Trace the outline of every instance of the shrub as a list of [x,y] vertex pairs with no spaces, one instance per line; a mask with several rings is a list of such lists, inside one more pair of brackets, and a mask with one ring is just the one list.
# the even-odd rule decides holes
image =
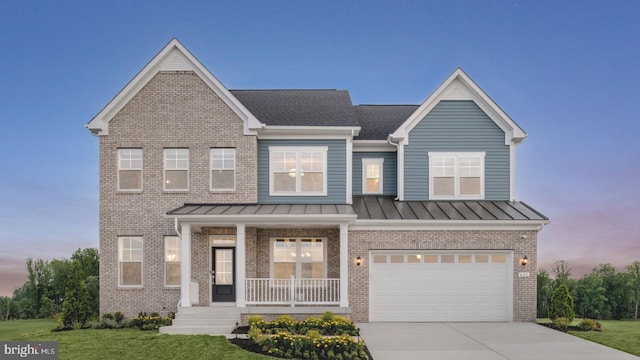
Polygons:
[[248,317],[247,322],[249,326],[252,326],[256,323],[260,322],[264,322],[263,317],[259,315],[252,315]]
[[564,317],[558,317],[553,320],[553,324],[556,328],[564,330],[568,329],[572,322],[572,320],[568,318]]
[[336,359],[342,358],[346,360],[359,359],[368,359],[364,350],[364,343],[361,341],[354,341],[352,337],[347,335],[342,335],[333,337],[319,338],[306,335],[293,335],[286,333],[281,333],[270,336],[265,336],[259,344],[262,350],[273,356],[289,358],[304,358],[317,359],[321,358]]
[[78,328],[82,328],[89,319],[91,315],[91,309],[89,301],[89,294],[86,286],[84,282],[84,276],[80,265],[78,261],[73,261],[70,267],[65,295],[62,307],[62,320],[64,327]]
[[102,316],[102,320],[114,320],[114,315],[110,313],[104,313]]
[[602,325],[599,321],[595,321],[594,326],[595,324],[595,326],[594,330],[598,331],[602,331]]
[[334,315],[331,311],[327,311],[322,314],[321,319],[324,321],[332,321],[334,317]]
[[146,312],[140,312],[138,317],[131,319],[130,327],[136,327],[142,330],[155,330],[162,326],[167,326],[172,324],[172,319],[168,317],[162,317],[157,314],[159,313],[151,313],[151,315],[147,315]]
[[596,327],[595,321],[591,319],[584,319],[578,324],[578,328],[584,331],[591,331],[595,329]]
[[120,312],[119,311],[114,313],[114,318],[117,323],[122,323],[124,318],[124,315]]
[[575,318],[574,305],[574,300],[570,295],[568,289],[566,285],[562,284],[555,289],[552,294],[550,306],[549,311],[549,315],[552,321],[557,318],[562,317],[570,319],[571,321]]

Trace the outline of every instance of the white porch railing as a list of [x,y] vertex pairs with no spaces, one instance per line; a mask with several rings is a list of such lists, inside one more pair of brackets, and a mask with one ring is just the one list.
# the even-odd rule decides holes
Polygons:
[[289,279],[257,278],[249,278],[245,279],[245,303],[248,305],[282,305],[284,304],[292,306],[299,305],[338,305],[340,302],[340,279],[319,278],[311,279],[297,279],[293,276]]

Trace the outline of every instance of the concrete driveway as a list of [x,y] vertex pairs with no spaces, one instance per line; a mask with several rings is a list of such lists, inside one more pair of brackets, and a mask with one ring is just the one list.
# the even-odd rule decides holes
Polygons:
[[597,344],[532,323],[363,323],[358,325],[361,335],[375,360],[405,360],[420,359],[455,360],[530,360],[550,359],[559,360],[571,359],[592,360],[639,360],[639,357]]

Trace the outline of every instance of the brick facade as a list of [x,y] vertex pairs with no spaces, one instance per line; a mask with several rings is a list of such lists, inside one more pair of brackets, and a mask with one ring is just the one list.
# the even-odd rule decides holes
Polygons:
[[[176,235],[173,221],[163,217],[166,212],[187,203],[255,203],[257,199],[257,141],[255,136],[243,136],[243,121],[193,72],[159,72],[109,123],[109,135],[100,137],[100,266],[101,312],[121,311],[128,316],[136,315],[140,311],[168,311],[175,308],[180,296],[179,288],[165,288],[164,283],[164,235]],[[143,286],[139,288],[122,288],[118,286],[118,236],[143,236]],[[236,147],[236,192],[214,193],[209,190],[209,161],[211,147]],[[189,191],[173,193],[163,191],[163,149],[171,147],[189,148],[190,162]],[[134,147],[143,149],[143,190],[139,192],[118,192],[117,187],[117,148]],[[193,253],[197,260],[193,262],[193,275],[203,282],[201,269],[208,269],[202,258],[208,252],[200,253],[204,239],[196,235],[193,242]],[[201,303],[205,289],[201,288]]]
[[[350,231],[349,236],[349,258],[353,259],[359,256],[368,260],[370,250],[512,250],[514,254],[513,259],[513,322],[536,321],[536,293],[537,231],[487,231],[483,230],[457,231],[449,230],[435,231],[415,230],[417,231]],[[369,261],[364,261],[361,267],[357,267],[353,264],[349,264],[349,304],[352,310],[351,317],[355,322],[369,322]],[[530,277],[518,277],[518,272],[524,271],[518,260],[525,255],[530,259],[525,271],[530,271]]]

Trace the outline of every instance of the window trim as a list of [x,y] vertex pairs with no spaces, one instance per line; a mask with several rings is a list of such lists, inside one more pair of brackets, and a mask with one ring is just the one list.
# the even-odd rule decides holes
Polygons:
[[[327,160],[328,146],[302,146],[298,147],[284,146],[269,146],[269,196],[327,196],[328,172]],[[323,188],[321,192],[303,192],[301,188],[301,178],[299,170],[300,168],[301,152],[321,152],[323,159],[323,167],[322,171],[323,175]],[[277,152],[294,152],[296,155],[296,190],[292,192],[275,191],[273,154]]]
[[[117,154],[116,158],[117,166],[117,191],[122,192],[142,192],[144,188],[144,152],[142,148],[117,148]],[[124,170],[139,170],[141,175],[140,174],[141,181],[140,185],[140,189],[121,189],[120,184],[120,171]],[[140,150],[141,154],[141,164],[140,168],[135,168],[121,169],[121,150]]]
[[[164,148],[163,151],[163,191],[168,192],[188,192],[190,188],[190,153],[189,148]],[[187,165],[186,169],[172,169],[167,169],[167,150],[187,150]],[[166,177],[167,171],[184,171],[186,170],[187,174],[187,179],[186,188],[182,189],[167,189],[166,186],[167,182]]]
[[[144,238],[141,236],[118,236],[118,251],[117,258],[118,280],[118,288],[142,288],[144,285]],[[133,238],[140,239],[142,245],[141,252],[141,260],[139,261],[140,265],[141,269],[141,280],[139,285],[125,285],[121,284],[121,268],[120,264],[123,262],[132,262],[137,263],[138,261],[125,261],[120,259],[121,251],[123,247],[122,245],[122,241],[128,238]]]
[[297,276],[301,274],[301,265],[302,263],[298,257],[298,255],[300,252],[301,244],[303,239],[318,239],[322,241],[323,245],[323,278],[327,279],[328,265],[328,256],[327,252],[328,244],[328,237],[305,236],[297,237],[289,237],[283,236],[281,237],[271,237],[269,243],[270,244],[269,251],[269,275],[271,279],[274,279],[274,267],[275,263],[274,258],[274,243],[278,240],[282,240],[287,239],[292,240],[296,242],[296,251],[295,272],[294,279],[314,279],[312,278],[304,278]]
[[[483,200],[485,197],[485,176],[486,178],[485,160],[486,152],[428,152],[429,170],[429,200]],[[446,156],[455,158],[454,195],[434,195],[434,188],[433,163],[432,158],[437,156]],[[480,159],[480,195],[460,195],[459,157],[476,157]]]
[[[167,284],[167,263],[177,263],[181,266],[182,259],[181,246],[182,239],[178,236],[170,235],[172,236],[164,236],[164,286],[168,288],[180,288],[182,284],[175,285]],[[178,245],[177,249],[179,256],[180,261],[167,261],[167,239],[178,239]]]
[[[383,180],[384,158],[362,158],[362,194],[383,194],[384,192]],[[379,174],[379,190],[376,192],[371,192],[367,191],[367,178],[366,167],[371,164],[378,164],[380,173]]]
[[[209,175],[210,179],[209,184],[209,188],[210,192],[219,193],[223,193],[234,192],[236,191],[237,157],[237,153],[236,148],[230,147],[210,147],[209,171]],[[212,174],[213,170],[233,170],[233,188],[213,188],[213,176]],[[213,168],[213,158],[214,150],[233,150],[233,168]]]

